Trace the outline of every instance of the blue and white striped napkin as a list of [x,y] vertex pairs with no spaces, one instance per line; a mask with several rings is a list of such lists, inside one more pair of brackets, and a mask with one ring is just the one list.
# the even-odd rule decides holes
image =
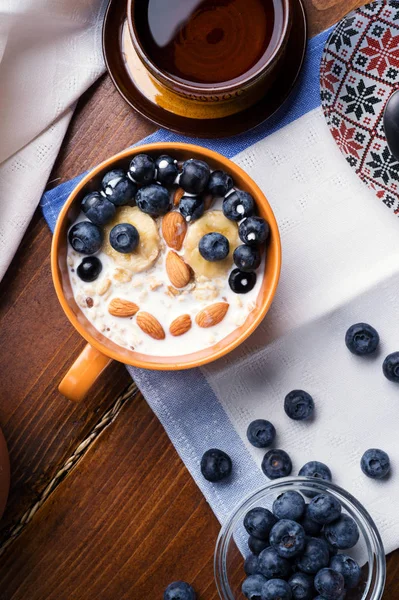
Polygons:
[[[282,236],[283,258],[282,278],[273,307],[260,327],[242,346],[226,357],[206,367],[182,372],[154,372],[129,368],[130,372],[219,519],[222,523],[241,499],[266,481],[259,467],[263,453],[248,444],[245,434],[248,423],[255,418],[267,418],[275,424],[277,431],[276,445],[290,452],[296,472],[308,460],[321,460],[330,466],[336,483],[349,490],[364,503],[378,524],[388,553],[399,545],[399,516],[395,506],[399,494],[397,426],[399,388],[382,377],[382,356],[399,349],[397,318],[397,292],[399,288],[399,238],[397,225],[389,212],[357,178],[336,147],[324,119],[320,105],[319,78],[320,59],[329,30],[310,41],[303,73],[292,96],[272,119],[247,134],[224,140],[190,140],[162,129],[144,141],[189,141],[199,143],[232,158],[254,178],[268,198],[275,212]],[[380,331],[383,354],[372,360],[357,359],[347,351],[343,340],[347,327],[357,321],[368,321]],[[221,448],[231,455],[234,465],[233,480],[213,485],[202,478],[199,468],[202,452],[211,447]],[[359,463],[362,454],[368,447],[381,447],[390,453],[394,468],[393,476],[386,482],[372,482],[361,473]],[[283,409],[283,401],[287,392],[295,388],[307,389],[316,401],[316,417],[313,423],[290,422]],[[62,205],[79,180],[80,176],[44,194],[41,205],[51,229]]]

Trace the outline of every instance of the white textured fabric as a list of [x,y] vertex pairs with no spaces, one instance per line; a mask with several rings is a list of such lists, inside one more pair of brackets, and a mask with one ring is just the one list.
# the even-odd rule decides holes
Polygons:
[[76,101],[104,70],[101,48],[101,26],[106,0],[0,0],[0,223],[0,280],[4,274],[15,252],[38,203],[60,147]]
[[[254,418],[268,418],[277,428],[276,446],[285,449],[292,456],[295,474],[308,460],[319,460],[328,464],[333,472],[334,481],[355,495],[367,508],[377,523],[388,553],[399,546],[399,514],[397,510],[399,449],[398,434],[399,386],[386,380],[382,372],[382,360],[388,353],[399,350],[398,304],[399,278],[399,243],[398,224],[389,211],[357,177],[342,158],[325,123],[321,108],[317,108],[281,130],[239,154],[234,160],[252,176],[264,191],[275,211],[282,237],[283,265],[281,281],[272,309],[259,329],[236,352],[202,369],[208,381],[255,461],[260,465],[264,451],[253,448],[246,440],[246,427]],[[350,325],[361,321],[368,322],[377,328],[381,337],[381,352],[371,359],[355,357],[347,349],[344,342],[345,332]],[[387,481],[374,482],[362,474],[359,463],[363,452],[370,447],[380,447],[390,454],[393,465],[393,476]],[[284,397],[290,390],[306,389],[313,395],[316,405],[315,419],[308,423],[293,422],[285,414],[283,408]]]

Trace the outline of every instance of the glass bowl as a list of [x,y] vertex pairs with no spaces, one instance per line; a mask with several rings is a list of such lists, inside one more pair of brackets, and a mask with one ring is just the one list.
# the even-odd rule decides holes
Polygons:
[[273,502],[280,494],[289,490],[299,491],[306,498],[310,498],[319,493],[327,492],[335,496],[341,503],[344,512],[350,515],[356,522],[359,528],[360,536],[358,543],[354,548],[345,552],[354,558],[362,567],[362,577],[358,586],[346,594],[345,600],[381,600],[384,591],[386,572],[386,565],[384,548],[377,528],[371,517],[365,509],[356,499],[343,489],[333,484],[306,477],[289,477],[270,482],[266,485],[248,497],[237,507],[221,529],[216,545],[214,563],[214,568],[216,583],[220,598],[224,600],[246,600],[241,591],[241,586],[246,576],[244,572],[244,558],[249,552],[247,544],[248,535],[243,526],[243,520],[246,513],[252,508],[259,506],[271,509]]

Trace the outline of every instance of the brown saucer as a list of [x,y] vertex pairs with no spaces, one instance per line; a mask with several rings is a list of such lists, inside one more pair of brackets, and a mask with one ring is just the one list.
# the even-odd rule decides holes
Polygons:
[[220,116],[216,114],[214,104],[212,110],[212,119],[206,116],[211,107],[195,102],[190,102],[176,95],[165,94],[161,88],[156,86],[136,54],[129,38],[126,15],[126,4],[117,0],[111,0],[106,11],[103,27],[103,52],[108,72],[116,87],[127,103],[145,117],[162,127],[185,135],[206,138],[226,137],[248,131],[272,116],[290,94],[300,72],[305,54],[307,39],[307,29],[305,12],[301,0],[293,0],[294,22],[284,61],[271,91],[253,106],[235,114]]

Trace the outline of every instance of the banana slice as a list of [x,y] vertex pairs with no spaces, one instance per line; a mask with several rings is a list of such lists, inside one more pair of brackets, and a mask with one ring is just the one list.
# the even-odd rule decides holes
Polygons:
[[[148,269],[155,263],[160,251],[160,239],[156,223],[153,218],[143,212],[137,207],[124,206],[118,210],[115,218],[104,229],[104,240],[103,249],[105,253],[114,259],[115,263],[130,270],[135,273],[139,273]],[[113,249],[109,241],[109,234],[112,228],[119,223],[129,223],[137,228],[140,238],[138,248],[133,252],[129,254],[122,254]]]
[[[233,262],[233,253],[236,247],[241,244],[238,234],[238,228],[236,223],[229,220],[223,215],[222,211],[216,210],[206,212],[202,217],[190,225],[184,243],[184,256],[185,260],[191,267],[197,276],[201,275],[211,279],[225,276],[232,266]],[[222,261],[212,262],[207,261],[200,255],[198,247],[200,239],[206,234],[211,232],[218,232],[222,234],[229,240],[230,246],[230,252],[228,257]]]

